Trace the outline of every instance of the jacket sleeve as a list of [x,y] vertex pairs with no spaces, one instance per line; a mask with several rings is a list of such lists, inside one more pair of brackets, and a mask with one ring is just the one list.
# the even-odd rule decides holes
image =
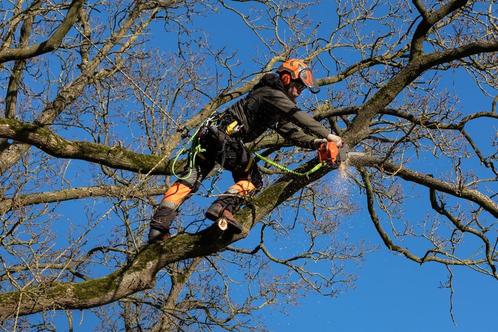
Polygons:
[[316,136],[318,138],[326,138],[330,134],[330,130],[326,128],[319,122],[314,119],[309,115],[305,112],[299,109],[294,102],[293,102],[281,91],[272,90],[274,92],[267,96],[268,100],[267,101],[272,104],[272,106],[278,109],[278,111],[284,114],[285,119],[293,123],[301,128],[305,132],[310,135]]
[[281,121],[276,125],[275,130],[282,136],[290,141],[295,145],[304,148],[310,149],[314,148],[313,143],[315,137],[307,134],[299,127],[290,122],[285,121]]

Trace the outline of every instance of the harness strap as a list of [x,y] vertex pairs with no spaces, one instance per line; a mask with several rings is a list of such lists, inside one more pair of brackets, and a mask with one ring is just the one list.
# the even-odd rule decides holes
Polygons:
[[[200,125],[194,134],[189,140],[191,143],[190,149],[182,148],[177,154],[174,159],[171,167],[173,175],[179,179],[184,179],[189,178],[191,174],[197,157],[203,158],[201,153],[206,151],[199,142],[198,138],[198,134],[200,130],[203,126],[208,125],[214,120],[213,117],[209,117],[201,126]],[[297,172],[282,165],[277,163],[271,159],[267,158],[256,152],[251,152],[257,157],[261,160],[284,172],[298,176],[308,176],[322,168],[326,162],[320,162],[307,172]],[[176,164],[180,156],[187,151],[189,151],[189,162],[188,164],[189,172],[186,176],[182,177],[176,174],[175,169]],[[254,162],[254,158],[250,158],[250,159],[246,168],[246,172],[252,166]]]
[[[204,124],[199,126],[192,137],[188,140],[191,144],[189,149],[181,148],[175,157],[171,166],[172,174],[179,179],[182,180],[189,178],[191,175],[195,164],[195,160],[198,156],[201,157],[200,153],[207,151],[202,147],[198,141],[198,134],[200,130]],[[189,171],[187,175],[182,177],[176,174],[175,167],[178,160],[184,152],[189,151],[188,166]],[[208,122],[209,118],[208,120],[204,123]]]

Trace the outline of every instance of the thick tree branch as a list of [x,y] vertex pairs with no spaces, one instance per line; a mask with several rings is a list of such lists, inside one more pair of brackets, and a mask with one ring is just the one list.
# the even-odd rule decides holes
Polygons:
[[428,12],[424,10],[422,4],[418,1],[413,1],[416,7],[422,15],[422,20],[415,31],[412,41],[411,45],[410,56],[410,61],[415,60],[423,54],[423,44],[430,29],[439,21],[451,13],[461,8],[467,4],[469,0],[452,0],[444,4],[437,10]]
[[494,36],[489,40],[483,40],[471,42],[456,48],[444,50],[445,51],[436,52],[423,56],[422,60],[420,64],[424,71],[435,66],[447,63],[477,54],[496,52],[498,51],[498,37]]
[[0,215],[10,210],[32,205],[65,201],[70,200],[87,198],[92,197],[114,197],[133,198],[159,195],[163,193],[167,190],[167,187],[151,188],[134,188],[130,191],[130,187],[120,186],[110,186],[102,185],[104,186],[81,187],[68,189],[57,191],[37,193],[21,195],[11,198],[0,200]]
[[97,163],[101,165],[142,173],[146,173],[153,170],[152,174],[171,174],[171,162],[165,161],[161,162],[162,157],[145,155],[133,152],[120,147],[110,147],[105,145],[87,142],[71,142],[55,134],[46,127],[32,124],[25,124],[16,120],[10,119],[0,119],[0,137],[8,138],[35,146],[54,157],[63,158],[79,159]]
[[352,146],[354,146],[363,139],[369,136],[370,130],[369,128],[372,118],[391,103],[401,91],[411,83],[424,72],[435,66],[480,53],[494,52],[498,51],[498,39],[493,40],[473,42],[460,47],[430,54],[419,57],[416,61],[412,61],[391,79],[381,88],[362,106],[347,132],[344,135],[345,142]]
[[[94,307],[115,301],[139,291],[152,287],[158,271],[168,264],[184,259],[209,255],[224,249],[231,243],[245,237],[256,222],[268,214],[276,207],[288,199],[303,187],[315,181],[329,172],[331,168],[323,168],[307,177],[297,177],[290,174],[281,177],[257,196],[252,202],[252,208],[245,208],[236,215],[243,225],[244,231],[240,234],[232,236],[226,233],[222,233],[214,226],[195,234],[180,234],[164,242],[145,247],[131,262],[108,276],[80,283],[59,283],[55,282],[51,285],[32,286],[18,291],[0,295],[0,319],[5,319],[17,312],[21,315],[26,315],[48,309],[81,309]],[[407,180],[422,184],[478,203],[496,216],[498,216],[498,207],[487,197],[476,191],[458,187],[419,173],[413,172],[396,165],[385,163],[379,158],[357,155],[352,157],[351,164],[381,167],[383,171],[395,174]],[[300,172],[308,170],[318,162],[314,158],[296,170]],[[423,260],[435,260],[440,259],[432,256]]]
[[414,5],[421,15],[425,21],[428,21],[427,14],[425,7],[422,2],[423,1],[417,0],[412,0],[412,1]]
[[[213,226],[195,234],[180,234],[164,242],[144,247],[129,263],[118,270],[104,277],[91,280],[80,283],[58,283],[30,286],[17,291],[0,295],[0,320],[6,319],[17,312],[22,316],[49,309],[80,309],[89,308],[113,302],[132,294],[152,287],[157,273],[168,264],[193,257],[207,256],[224,249],[231,243],[247,236],[254,223],[262,218],[305,186],[317,180],[328,172],[330,168],[323,168],[319,172],[315,172],[309,177],[299,177],[288,175],[283,176],[258,195],[252,202],[253,207],[244,209],[236,215],[243,225],[244,230],[241,234],[233,235],[226,233],[220,233],[217,227]],[[314,159],[296,170],[302,172],[308,170],[318,162]]]
[[398,165],[388,162],[384,162],[384,158],[373,157],[366,155],[354,155],[349,158],[348,162],[355,166],[360,167],[365,166],[378,168],[382,172],[396,176],[408,181],[416,183],[438,191],[444,192],[454,196],[474,202],[494,216],[498,218],[498,205],[489,197],[476,190],[466,188],[459,185],[460,184],[449,183],[435,178],[430,175],[410,170],[402,165]]
[[66,16],[60,25],[47,40],[38,44],[21,48],[11,48],[0,51],[0,63],[2,63],[13,60],[19,60],[26,59],[50,52],[58,48],[61,44],[63,39],[76,21],[78,16],[77,14],[84,2],[84,0],[73,0],[70,6]]

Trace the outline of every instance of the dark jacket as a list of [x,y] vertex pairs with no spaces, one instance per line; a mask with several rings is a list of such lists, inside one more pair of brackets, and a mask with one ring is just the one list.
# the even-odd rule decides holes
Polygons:
[[247,96],[228,108],[227,112],[241,124],[243,125],[238,135],[245,142],[253,141],[269,128],[273,129],[297,146],[308,148],[313,148],[313,140],[316,138],[326,138],[330,131],[309,115],[298,108],[296,104],[288,97],[282,84],[277,74],[266,74]]

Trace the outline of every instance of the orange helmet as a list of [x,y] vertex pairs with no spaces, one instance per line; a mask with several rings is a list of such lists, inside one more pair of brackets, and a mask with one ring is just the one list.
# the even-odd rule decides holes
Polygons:
[[319,93],[319,87],[316,81],[313,76],[312,71],[304,61],[297,59],[289,59],[282,63],[282,64],[277,70],[278,73],[286,72],[290,74],[292,79],[296,80],[300,79],[304,84],[305,86],[309,88],[312,93]]

